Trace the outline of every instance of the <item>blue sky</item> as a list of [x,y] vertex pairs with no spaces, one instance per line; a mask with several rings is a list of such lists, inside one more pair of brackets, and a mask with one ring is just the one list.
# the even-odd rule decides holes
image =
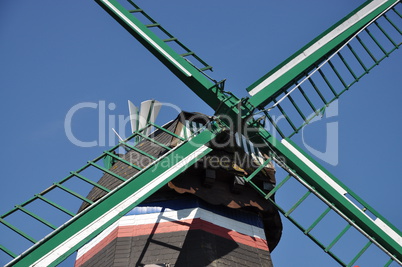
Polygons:
[[[212,110],[187,88],[93,1],[68,1],[52,0],[36,1],[6,0],[0,3],[0,88],[2,104],[0,108],[1,136],[3,142],[0,158],[2,163],[0,205],[1,214],[65,177],[69,171],[77,169],[100,154],[107,147],[80,148],[71,143],[66,136],[64,125],[65,116],[73,106],[83,102],[115,104],[115,110],[107,110],[107,116],[127,115],[127,99],[137,104],[150,98],[175,104],[185,110],[211,114]],[[332,1],[245,1],[232,0],[192,2],[181,0],[167,1],[137,1],[153,17],[205,60],[214,67],[213,77],[218,80],[227,79],[226,89],[241,97],[248,95],[245,88],[365,1],[346,0]],[[401,52],[396,51],[342,97],[339,102],[338,116],[331,119],[337,121],[339,126],[339,155],[337,167],[317,160],[398,228],[402,230],[402,181],[399,169],[402,163],[400,133],[402,129],[400,102],[402,98],[401,77]],[[291,224],[284,219],[284,237],[272,255],[275,266],[339,266]],[[88,109],[76,116],[73,122],[73,130],[77,137],[87,141],[96,139],[98,134],[98,114],[96,109]],[[324,148],[325,130],[324,124],[306,129],[306,141],[319,150]],[[170,112],[165,112],[157,119],[160,124],[172,119]],[[278,201],[285,201],[294,192],[290,191],[278,193]],[[108,135],[111,126],[108,122],[104,131]],[[71,267],[71,260],[61,265]],[[345,250],[354,249],[346,244]]]

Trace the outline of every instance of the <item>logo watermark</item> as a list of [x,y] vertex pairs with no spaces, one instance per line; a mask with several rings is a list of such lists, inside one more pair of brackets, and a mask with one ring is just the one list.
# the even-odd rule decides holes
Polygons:
[[[115,129],[122,139],[127,139],[126,133],[131,133],[130,126],[130,114],[114,114],[113,112],[116,108],[116,103],[107,103],[103,100],[96,102],[82,102],[75,105],[68,110],[64,122],[64,127],[67,138],[74,145],[85,148],[96,147],[109,147],[117,144],[116,133],[112,130]],[[74,132],[78,129],[73,127],[73,121],[83,112],[84,112],[90,110],[95,110],[97,113],[95,118],[98,123],[98,134],[90,141],[84,141],[78,138]],[[172,109],[178,115],[181,111],[179,107],[170,103],[162,103],[163,106]],[[145,120],[147,118],[141,118]]]
[[[116,114],[116,104],[101,100],[97,102],[82,102],[75,105],[69,109],[66,115],[64,123],[65,132],[68,139],[74,145],[85,148],[96,147],[111,147],[116,145],[118,141],[118,137],[122,139],[127,139],[126,133],[131,136],[130,121],[130,114]],[[317,116],[310,121],[308,125],[301,130],[302,147],[318,158],[327,163],[334,166],[338,165],[338,122],[332,118],[338,116],[338,102],[336,101],[327,107],[323,116]],[[258,134],[259,128],[249,124],[241,118],[237,118],[235,122],[230,116],[220,115],[219,120],[225,122],[225,126],[231,130],[235,129],[242,131],[236,137],[232,130],[228,137],[217,140],[212,140],[212,145],[218,148],[240,146],[249,154],[254,153],[250,150],[268,146],[266,143],[261,143],[249,142]],[[95,111],[94,119],[98,122],[97,135],[92,137],[91,141],[84,141],[77,137],[76,133],[78,126],[72,122],[79,119],[85,111]],[[324,123],[326,128],[326,133],[324,137],[325,147],[323,152],[307,142],[305,129],[311,125],[319,122]],[[187,120],[186,126],[191,128],[196,124],[212,129],[211,118],[202,114],[194,113],[188,118],[183,118],[182,121]],[[176,105],[169,103],[160,103],[165,109],[168,108],[177,116],[183,111]],[[275,139],[279,141],[282,139],[277,133],[272,125],[268,124],[265,128],[271,135]],[[279,124],[280,121],[285,119],[283,115],[277,117],[271,116],[275,124]],[[200,129],[195,128],[190,131],[187,129],[189,135]],[[150,141],[149,145],[158,146]],[[140,118],[146,121],[147,118]],[[144,116],[148,116],[145,111]],[[113,130],[116,129],[116,134]]]
[[338,121],[331,119],[338,116],[339,108],[338,100],[333,102],[325,109],[325,113],[321,116],[317,116],[313,118],[307,126],[311,125],[318,122],[324,122],[326,128],[325,141],[325,150],[321,151],[309,145],[305,138],[305,131],[306,127],[302,128],[301,135],[303,144],[306,150],[321,160],[335,167],[338,163],[339,156],[339,126]]

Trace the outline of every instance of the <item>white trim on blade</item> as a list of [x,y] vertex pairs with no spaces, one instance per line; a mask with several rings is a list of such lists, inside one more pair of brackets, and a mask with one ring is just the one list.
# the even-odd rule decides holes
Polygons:
[[318,167],[293,146],[286,140],[282,138],[281,143],[287,148],[296,156],[301,160],[312,170],[320,177],[339,193],[369,219],[372,221],[390,237],[397,243],[402,246],[402,237],[391,228],[379,218],[374,219],[374,220],[363,211],[352,201],[347,197],[347,191],[344,189],[333,180]]
[[117,14],[129,25],[153,46],[168,59],[182,71],[186,76],[190,77],[192,76],[190,72],[178,62],[170,55],[163,49],[153,40],[146,34],[136,25],[119,10],[112,4],[107,0],[100,0],[103,2],[109,7]]
[[88,236],[104,226],[109,221],[116,217],[135,202],[151,191],[154,188],[175,173],[188,164],[193,160],[206,151],[209,147],[203,145],[200,147],[173,166],[152,180],[147,184],[128,197],[123,201],[119,203],[104,214],[103,216],[96,219],[90,224],[71,237],[38,260],[31,266],[48,266],[57,260],[61,256],[68,252],[72,248],[88,237]]
[[387,234],[396,242],[401,246],[402,246],[402,237],[392,229],[384,222],[379,218],[376,218],[374,221],[375,224],[380,228]]
[[256,94],[263,89],[276,80],[305,59],[314,53],[322,47],[341,34],[349,28],[368,15],[373,11],[386,2],[388,0],[374,0],[351,17],[345,21],[333,30],[324,36],[293,59],[267,78],[252,89],[249,93],[252,96]]
[[324,172],[312,162],[298,150],[285,139],[281,139],[281,143],[288,149],[297,157],[319,176],[320,177],[339,193],[342,195],[344,195],[348,192],[339,185],[331,178]]

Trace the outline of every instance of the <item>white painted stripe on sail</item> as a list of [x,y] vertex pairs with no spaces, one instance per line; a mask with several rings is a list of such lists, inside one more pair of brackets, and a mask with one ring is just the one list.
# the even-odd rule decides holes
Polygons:
[[378,218],[373,222],[380,228],[389,236],[396,242],[401,246],[402,246],[402,237],[392,229],[385,223],[379,218]]
[[289,143],[286,139],[281,139],[281,143],[287,148],[296,156],[301,160],[312,170],[333,188],[342,195],[344,195],[348,192],[345,190],[333,180],[318,167],[306,157],[299,151]]
[[191,73],[178,62],[170,55],[163,49],[153,40],[146,34],[136,25],[119,10],[112,4],[107,0],[102,0],[102,2],[103,2],[108,6],[117,14],[128,24],[145,39],[161,53],[167,58],[183,72],[186,76],[191,77]]
[[103,231],[88,243],[78,250],[77,253],[76,259],[80,258],[83,254],[84,254],[90,249],[100,242],[110,234],[115,229],[119,226],[119,221],[118,221],[114,223],[113,224]]
[[324,36],[319,40],[286,64],[255,87],[248,93],[253,96],[291,69],[329,42],[341,34],[349,28],[365,17],[377,8],[388,1],[386,0],[374,0],[351,17],[345,21],[333,30]]
[[151,191],[154,188],[180,169],[188,164],[193,160],[206,151],[209,147],[203,145],[180,161],[175,165],[164,172],[152,180],[147,184],[128,197],[123,201],[119,203],[108,211],[102,216],[96,219],[86,227],[81,230],[38,260],[31,266],[48,266],[72,248],[91,234],[101,228],[103,225],[117,216],[135,202]]
[[301,160],[332,187],[343,196],[360,211],[368,218],[372,221],[397,243],[402,246],[402,237],[391,228],[379,218],[377,218],[374,220],[371,218],[346,196],[347,191],[346,191],[335,182],[319,168],[309,160],[288,142],[284,139],[280,142],[286,147]]

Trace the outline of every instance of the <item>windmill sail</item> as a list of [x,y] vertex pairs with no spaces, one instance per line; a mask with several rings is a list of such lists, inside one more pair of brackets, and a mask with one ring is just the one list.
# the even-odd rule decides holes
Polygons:
[[[204,128],[185,139],[173,133],[172,122],[163,127],[157,126],[158,130],[144,141],[153,143],[150,149],[160,148],[154,153],[132,143],[133,139],[142,134],[137,131],[130,137],[104,153],[62,180],[15,208],[0,217],[0,224],[8,228],[12,234],[8,240],[12,240],[19,236],[30,243],[23,251],[15,253],[7,244],[0,244],[0,250],[14,259],[6,266],[55,266],[91,239],[120,218],[130,210],[159,189],[168,182],[191,166],[198,160],[213,150],[205,145],[220,132],[212,132]],[[49,230],[38,239],[32,237],[38,235],[33,228],[23,229],[11,222],[14,215],[22,212],[29,214],[29,219],[26,223],[37,221]],[[58,225],[53,225],[39,215],[44,210],[53,215],[69,219]],[[101,181],[95,182],[94,173],[104,174],[114,180],[114,186],[103,185]],[[164,141],[179,138],[182,142],[173,148],[168,147],[169,143],[162,144],[159,139],[163,135]],[[106,157],[112,157],[115,161],[115,165],[109,169],[102,165],[102,160]],[[86,198],[81,192],[87,183],[94,187]],[[126,155],[117,154],[119,147],[127,147],[131,149]],[[134,160],[139,158],[131,155],[144,155],[146,161],[134,162]],[[78,203],[83,203],[78,214],[72,211]],[[40,205],[41,211],[32,212],[32,205]]]
[[[251,96],[250,103],[255,106],[265,110],[264,114],[282,137],[291,137],[316,116],[323,113],[326,107],[336,100],[352,86],[392,53],[398,49],[402,43],[401,29],[397,27],[401,24],[401,14],[396,10],[402,6],[399,1],[382,1],[367,2],[328,30],[319,36],[264,76],[247,88]],[[272,118],[284,117],[279,126]]]
[[[129,1],[135,9],[131,10],[125,8],[117,0],[96,0],[100,5],[124,27],[155,56],[176,75],[176,76],[214,109],[217,109],[220,105],[220,97],[223,101],[223,96],[219,96],[220,94],[216,82],[204,74],[204,70],[212,69],[212,67],[199,58],[193,51],[191,51],[169,33],[158,23],[154,20],[146,13],[131,1]],[[183,53],[174,51],[169,45],[170,42],[176,42],[184,51]],[[150,24],[143,24],[136,16],[142,15]],[[156,28],[164,37],[160,37],[151,30]],[[194,57],[194,61],[190,61],[189,57]],[[196,61],[200,63],[191,63]],[[200,64],[203,66],[196,67]],[[216,97],[218,93],[218,100]]]

